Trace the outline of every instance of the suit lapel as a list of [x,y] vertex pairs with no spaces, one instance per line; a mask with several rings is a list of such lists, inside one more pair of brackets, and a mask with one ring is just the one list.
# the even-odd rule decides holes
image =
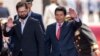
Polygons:
[[19,20],[16,21],[16,26],[15,27],[16,31],[20,38],[22,36],[21,31],[21,22],[20,24]]
[[68,22],[64,22],[62,26],[61,31],[60,40],[64,39],[64,38],[68,31]]
[[[61,32],[60,39],[58,40],[63,40],[64,39],[66,34],[67,34],[68,30],[68,22],[64,22],[61,28]],[[53,26],[53,27],[51,31],[54,31],[52,33],[56,40],[57,40],[56,33],[56,22]]]
[[23,36],[26,32],[28,27],[29,27],[30,23],[30,16],[27,20],[23,30]]
[[28,25],[29,27],[30,20],[29,22],[30,18],[29,20],[30,16],[27,20],[23,30],[23,34],[21,31],[21,24],[18,19],[16,22],[17,26],[16,24],[17,34],[19,34],[21,38],[25,33],[27,30]]
[[55,39],[57,40],[56,33],[56,23],[55,23],[52,30],[53,30],[54,37],[56,37]]

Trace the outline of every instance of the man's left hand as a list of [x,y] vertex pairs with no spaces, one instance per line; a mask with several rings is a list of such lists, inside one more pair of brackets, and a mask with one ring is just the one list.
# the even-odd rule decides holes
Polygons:
[[77,18],[77,14],[74,9],[70,8],[69,9],[69,14],[73,20],[74,19]]

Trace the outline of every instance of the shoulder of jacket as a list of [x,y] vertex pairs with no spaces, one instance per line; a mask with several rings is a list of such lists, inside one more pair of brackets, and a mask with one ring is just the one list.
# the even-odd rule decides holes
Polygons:
[[51,28],[57,24],[55,23],[53,23],[49,25],[48,24],[47,28]]
[[38,20],[32,17],[29,17],[30,21],[35,22],[35,23],[40,21],[38,21]]
[[41,16],[41,14],[33,12],[31,13],[37,16]]

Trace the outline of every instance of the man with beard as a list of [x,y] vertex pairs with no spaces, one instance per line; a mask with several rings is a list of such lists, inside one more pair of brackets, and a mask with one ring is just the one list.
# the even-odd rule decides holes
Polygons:
[[13,22],[14,21],[8,21],[6,25],[6,27],[4,31],[4,35],[7,36],[13,36],[15,39],[14,47],[13,51],[12,55],[13,53],[13,56],[44,56],[44,41],[42,29],[40,26],[39,22],[35,19],[29,16],[28,13],[28,8],[26,2],[18,2],[16,6],[16,8],[18,15],[19,18]]
[[[33,4],[31,3],[35,0],[26,0],[25,3],[26,1],[29,11],[29,15],[34,18],[38,20],[39,21],[43,31],[45,32],[44,26],[42,20],[42,16],[41,15],[37,13],[32,11],[31,9]],[[18,19],[18,15],[15,15],[14,18],[14,20]]]

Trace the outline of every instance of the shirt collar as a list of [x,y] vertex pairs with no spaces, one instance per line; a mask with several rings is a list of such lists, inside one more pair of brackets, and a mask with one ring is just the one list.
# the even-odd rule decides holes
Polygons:
[[20,18],[19,17],[19,22],[21,22],[21,24],[23,20],[23,24],[24,22],[25,24],[29,17],[29,14],[24,20]]
[[32,11],[29,11],[28,16],[31,16]]
[[22,24],[22,20],[24,24],[25,23],[27,23],[25,22],[29,19],[27,18],[23,20],[22,19],[19,19],[19,20]]
[[61,26],[62,26],[64,22],[61,22],[63,23],[57,23],[57,26],[59,26],[59,24],[61,24]]

